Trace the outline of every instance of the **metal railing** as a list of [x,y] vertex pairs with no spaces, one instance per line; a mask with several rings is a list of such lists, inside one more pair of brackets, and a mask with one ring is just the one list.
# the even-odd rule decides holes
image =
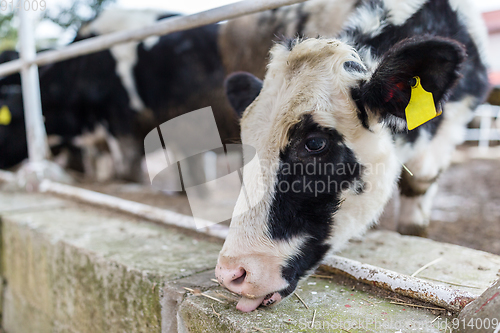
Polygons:
[[487,104],[484,104],[479,106],[474,115],[480,119],[479,128],[467,128],[466,133],[465,141],[479,141],[478,145],[481,150],[485,152],[490,146],[490,141],[500,141],[500,129],[499,124],[500,110],[500,106]]

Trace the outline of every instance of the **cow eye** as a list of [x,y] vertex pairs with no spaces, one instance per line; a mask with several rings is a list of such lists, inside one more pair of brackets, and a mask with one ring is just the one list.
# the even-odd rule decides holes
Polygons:
[[326,147],[328,142],[326,138],[316,137],[308,139],[305,143],[305,149],[309,152],[313,153],[317,153],[323,151]]

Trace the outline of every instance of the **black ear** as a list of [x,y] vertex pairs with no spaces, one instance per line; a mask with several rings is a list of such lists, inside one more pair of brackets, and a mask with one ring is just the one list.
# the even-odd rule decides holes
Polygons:
[[412,77],[419,76],[423,88],[433,94],[434,101],[437,109],[441,111],[441,104],[447,100],[450,90],[461,76],[459,70],[466,57],[465,49],[463,45],[451,39],[429,36],[423,36],[406,39],[396,44],[383,56],[382,60],[369,81],[361,84],[358,91],[352,93],[356,97],[358,106],[360,102],[371,110],[378,112],[384,117],[391,115],[405,119],[405,109],[409,102],[411,94]]
[[225,87],[226,95],[231,105],[240,117],[245,110],[255,99],[259,94],[262,88],[262,81],[250,73],[244,72],[237,72],[230,75],[225,82]]

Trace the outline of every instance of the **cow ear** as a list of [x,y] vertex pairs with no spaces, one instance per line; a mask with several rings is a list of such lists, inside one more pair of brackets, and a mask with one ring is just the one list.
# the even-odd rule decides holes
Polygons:
[[250,73],[244,72],[237,72],[230,75],[225,82],[225,87],[226,95],[232,107],[240,117],[248,106],[254,101],[259,94],[262,88],[262,81]]
[[405,120],[405,110],[410,100],[411,94],[411,87],[416,76],[420,77],[420,83],[425,90],[432,93],[437,112],[441,111],[441,104],[445,102],[451,89],[460,77],[459,70],[466,56],[464,45],[450,39],[428,36],[406,39],[396,44],[387,52],[369,80],[361,84],[356,94],[358,104],[360,102],[371,111],[379,113],[383,120],[396,120],[391,115]]

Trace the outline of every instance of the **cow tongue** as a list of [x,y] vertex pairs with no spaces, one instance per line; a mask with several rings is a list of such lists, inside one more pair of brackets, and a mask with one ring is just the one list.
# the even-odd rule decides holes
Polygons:
[[236,307],[236,309],[237,309],[243,312],[249,312],[254,310],[261,304],[265,297],[266,296],[264,296],[253,299],[243,297],[240,299]]

